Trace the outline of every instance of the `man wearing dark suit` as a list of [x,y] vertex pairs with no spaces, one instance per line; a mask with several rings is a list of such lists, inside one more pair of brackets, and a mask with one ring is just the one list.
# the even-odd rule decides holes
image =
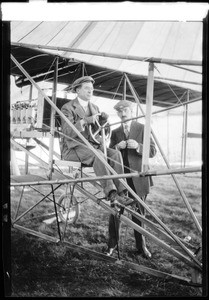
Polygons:
[[[132,118],[132,106],[130,101],[124,100],[120,100],[114,107],[122,123],[119,127],[112,131],[110,143],[110,148],[118,149],[121,153],[123,158],[124,168],[124,173],[130,173],[130,169],[136,171],[141,172],[142,164],[143,142],[144,129],[144,125],[138,122],[130,120],[125,121]],[[153,185],[152,179],[149,177],[134,177],[132,178],[127,178],[127,182],[128,184],[138,196],[144,200],[149,192],[150,185]],[[118,242],[119,236],[119,228],[120,222],[118,218],[110,214],[109,227],[109,240],[108,244],[109,252],[108,254],[111,255],[116,247]],[[134,230],[137,252],[147,258],[151,258],[151,254],[146,246],[145,237],[138,232]],[[150,150],[149,155],[151,158],[155,156],[156,152],[155,145],[151,137],[150,142]],[[137,212],[143,215],[145,214],[144,209],[141,205],[137,203],[135,208]],[[136,218],[132,215],[132,220],[139,225],[142,226],[141,222]],[[129,193],[129,197],[133,196]]]
[[[98,152],[103,158],[104,156],[103,147],[101,143],[97,144],[90,134],[89,127],[90,125],[94,125],[99,115],[102,115],[107,121],[108,115],[104,113],[100,113],[99,108],[90,101],[93,94],[93,87],[94,81],[92,77],[88,76],[84,76],[74,81],[71,87],[72,92],[78,93],[75,99],[68,102],[62,106],[61,110],[68,119],[76,128],[89,142]],[[88,166],[92,166],[97,176],[110,175],[111,173],[101,160],[96,156],[92,150],[88,148],[71,127],[62,119],[61,123],[62,131],[66,136],[70,137],[70,139],[63,137],[61,143],[61,155],[63,160],[78,161]],[[105,197],[113,203],[123,202],[125,198],[123,198],[125,192],[125,188],[121,182],[117,179],[113,180],[110,179],[106,180],[101,180],[101,185],[104,191]],[[120,151],[107,148],[107,158],[111,158],[108,161],[111,167],[119,174],[123,173],[122,160]]]

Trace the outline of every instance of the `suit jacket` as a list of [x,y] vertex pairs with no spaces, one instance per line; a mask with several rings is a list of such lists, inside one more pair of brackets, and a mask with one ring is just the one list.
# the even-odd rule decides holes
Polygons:
[[[130,168],[139,172],[141,172],[142,164],[142,151],[141,149],[139,153],[134,149],[120,149],[123,158],[124,164],[124,166],[126,161],[128,158],[128,163]],[[133,177],[132,179],[137,194],[141,197],[146,195],[149,193],[149,189],[150,185],[153,185],[152,178],[150,177]],[[138,143],[143,144],[144,126],[144,125],[135,121],[132,121],[131,124],[129,136],[129,139],[133,139],[137,141]],[[122,124],[121,126],[112,131],[112,133],[110,143],[110,148],[116,148],[118,143],[123,140],[126,140]],[[149,155],[150,157],[154,157],[156,153],[156,150],[155,145],[151,137],[150,142],[150,151]]]
[[[77,98],[68,102],[62,106],[61,110],[64,114],[69,120],[76,128],[89,142],[94,141],[91,138],[88,128],[88,126],[83,127],[81,123],[81,121],[86,115],[86,114],[83,108],[80,104]],[[82,140],[78,137],[74,130],[62,119],[61,121],[61,125],[63,134],[64,134],[72,138],[73,139],[68,139],[64,137],[61,138],[61,153],[62,159],[66,159],[68,157],[69,149],[72,149],[78,146],[82,143],[84,144]],[[94,104],[90,102],[88,102],[89,114],[89,116],[94,114],[99,113],[99,107]]]

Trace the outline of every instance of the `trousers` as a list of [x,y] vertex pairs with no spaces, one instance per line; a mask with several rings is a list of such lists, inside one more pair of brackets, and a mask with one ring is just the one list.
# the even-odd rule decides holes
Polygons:
[[[120,223],[120,219],[119,217],[115,215],[115,216],[111,214],[109,218],[109,227],[108,229],[109,233],[108,248],[113,248],[116,246],[117,246],[119,239]],[[141,251],[143,248],[144,239],[142,235],[142,234],[135,230],[134,231],[135,241],[137,250]],[[141,206],[137,203],[135,205],[135,209],[137,213],[142,214],[144,214],[144,211]],[[134,192],[136,192],[135,189],[133,182],[131,178],[127,178],[127,182],[129,186],[133,189]],[[141,221],[132,215],[132,221],[136,223],[137,225],[142,226]],[[129,192],[128,195],[130,198],[134,198],[133,197]]]
[[[92,150],[88,148],[84,145],[79,145],[69,150],[68,154],[64,158],[65,160],[78,161],[88,166],[92,166],[96,175],[96,176],[100,176],[111,175],[110,171],[100,159],[96,156]],[[113,149],[107,148],[107,161],[112,168],[119,174],[124,174],[122,158],[120,151]],[[111,179],[100,180],[101,185],[105,194],[107,197],[110,191],[115,190],[121,192],[125,189],[124,185],[117,179]],[[105,156],[102,150],[102,147],[95,145],[95,149],[104,159]]]

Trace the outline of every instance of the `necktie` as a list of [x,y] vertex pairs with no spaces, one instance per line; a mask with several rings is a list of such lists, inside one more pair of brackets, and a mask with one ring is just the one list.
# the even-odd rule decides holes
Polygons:
[[87,106],[83,106],[84,111],[86,112],[87,110]]
[[129,136],[129,128],[127,124],[124,124],[124,131],[126,138],[127,140]]

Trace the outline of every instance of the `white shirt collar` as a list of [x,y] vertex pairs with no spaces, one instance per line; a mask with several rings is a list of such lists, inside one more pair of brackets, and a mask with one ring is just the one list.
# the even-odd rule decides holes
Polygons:
[[89,102],[81,99],[82,98],[77,97],[80,104],[84,109],[87,109],[88,103]]

